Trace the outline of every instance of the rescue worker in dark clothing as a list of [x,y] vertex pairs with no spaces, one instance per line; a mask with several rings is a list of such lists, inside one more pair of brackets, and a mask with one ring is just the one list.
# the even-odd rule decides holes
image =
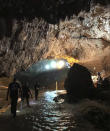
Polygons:
[[101,88],[102,86],[103,79],[102,78],[100,72],[98,72],[97,75],[98,75],[97,82],[97,88]]
[[12,112],[14,119],[16,117],[16,113],[17,103],[19,94],[19,92],[21,96],[22,93],[20,92],[22,92],[21,88],[19,84],[19,83],[16,82],[16,78],[14,78],[12,83],[9,84],[7,94],[7,98],[6,98],[8,101],[8,97],[10,94],[11,104],[11,114]]
[[29,106],[30,108],[29,101],[30,95],[32,99],[32,94],[29,88],[27,83],[23,85],[22,90],[22,98],[23,96],[22,100],[24,101],[25,98],[26,100],[28,108]]
[[39,87],[40,87],[39,82],[36,82],[35,87],[34,85],[35,95],[35,100],[37,100]]
[[110,83],[109,78],[104,78],[103,82],[102,83],[102,87],[105,89],[110,89]]

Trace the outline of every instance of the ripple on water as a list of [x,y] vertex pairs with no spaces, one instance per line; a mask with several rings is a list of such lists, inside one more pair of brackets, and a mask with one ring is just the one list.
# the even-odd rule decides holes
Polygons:
[[36,107],[33,108],[33,113],[32,113],[24,118],[30,121],[31,121],[32,125],[32,131],[60,131],[69,130],[74,127],[75,127],[75,122],[73,117],[72,119],[73,115],[72,113],[67,110],[65,110],[65,109],[61,107],[60,103],[57,103],[53,101],[53,98],[57,96],[56,92],[55,91],[51,92],[53,91],[48,92],[50,91],[44,93],[44,97],[41,98],[37,103]]

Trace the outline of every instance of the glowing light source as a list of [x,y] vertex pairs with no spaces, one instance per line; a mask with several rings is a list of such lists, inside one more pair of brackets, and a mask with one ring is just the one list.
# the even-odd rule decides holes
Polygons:
[[53,60],[50,64],[52,68],[56,68],[56,62],[54,61]]
[[56,58],[62,58],[66,60],[67,60],[67,61],[71,66],[75,63],[78,63],[80,61],[70,56],[56,56]]
[[65,63],[66,67],[70,68],[71,67],[69,63],[67,62]]
[[19,110],[15,111],[19,113],[21,111]]
[[47,70],[51,68],[49,67],[51,66],[47,65],[45,67]]
[[60,61],[58,62],[57,63],[57,68],[59,69],[63,68],[65,64],[64,61]]
[[45,65],[45,69],[49,70],[50,69],[54,69],[52,68],[56,69],[54,68],[59,69],[60,69],[64,67],[66,65],[64,60],[60,60],[58,61],[54,61],[50,62],[50,64]]

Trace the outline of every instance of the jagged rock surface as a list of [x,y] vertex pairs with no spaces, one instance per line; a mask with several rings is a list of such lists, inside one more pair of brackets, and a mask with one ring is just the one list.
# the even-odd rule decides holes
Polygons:
[[0,63],[1,61],[0,68],[0,74],[3,75],[13,75],[16,71],[25,70],[28,66],[33,64],[35,62],[40,59],[42,55],[46,50],[46,44],[45,47],[40,44],[39,45],[41,38],[45,38],[48,27],[47,23],[44,20],[40,19],[42,20],[37,19],[37,18],[30,22],[26,21],[22,21],[19,23],[15,20],[13,24],[13,27],[11,37],[4,37],[0,42]]
[[[32,0],[33,1],[27,0],[29,1],[21,0],[23,1],[17,0],[16,2],[12,0],[7,1],[1,1],[0,8],[2,16],[0,19],[0,75],[12,75],[18,71],[27,69],[31,65],[37,61],[44,58],[54,58],[59,55],[59,56],[66,55],[74,57],[80,59],[88,59],[92,56],[96,56],[103,53],[103,49],[108,48],[110,50],[108,46],[110,46],[110,14],[109,1],[108,5],[98,0],[94,0],[94,3],[87,0],[83,6],[84,0],[80,1],[70,0],[68,2],[64,0],[54,1],[53,2],[45,0],[45,1],[40,0],[36,2]],[[79,3],[80,2],[81,6],[79,9]]]

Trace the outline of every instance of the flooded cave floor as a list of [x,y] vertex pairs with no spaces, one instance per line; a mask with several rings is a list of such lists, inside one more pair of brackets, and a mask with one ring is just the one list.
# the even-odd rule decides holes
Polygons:
[[[58,97],[53,94],[56,94],[56,91],[48,90],[40,90],[38,100],[36,101],[32,99],[30,100],[31,108],[28,108],[24,102],[23,106],[21,110],[21,103],[18,104],[17,116],[14,120],[10,114],[10,108],[5,112],[0,115],[0,127],[1,131],[7,131],[11,130],[22,131],[26,130],[29,131],[64,131],[86,131],[84,130],[93,131],[109,131],[110,129],[110,124],[109,126],[110,120],[110,101],[109,103],[101,100],[96,100],[84,99],[76,103],[74,103],[74,102],[70,104],[65,101],[64,100],[66,96],[65,91],[62,92],[64,93],[57,93]],[[56,96],[58,99],[57,103],[55,101]]]

